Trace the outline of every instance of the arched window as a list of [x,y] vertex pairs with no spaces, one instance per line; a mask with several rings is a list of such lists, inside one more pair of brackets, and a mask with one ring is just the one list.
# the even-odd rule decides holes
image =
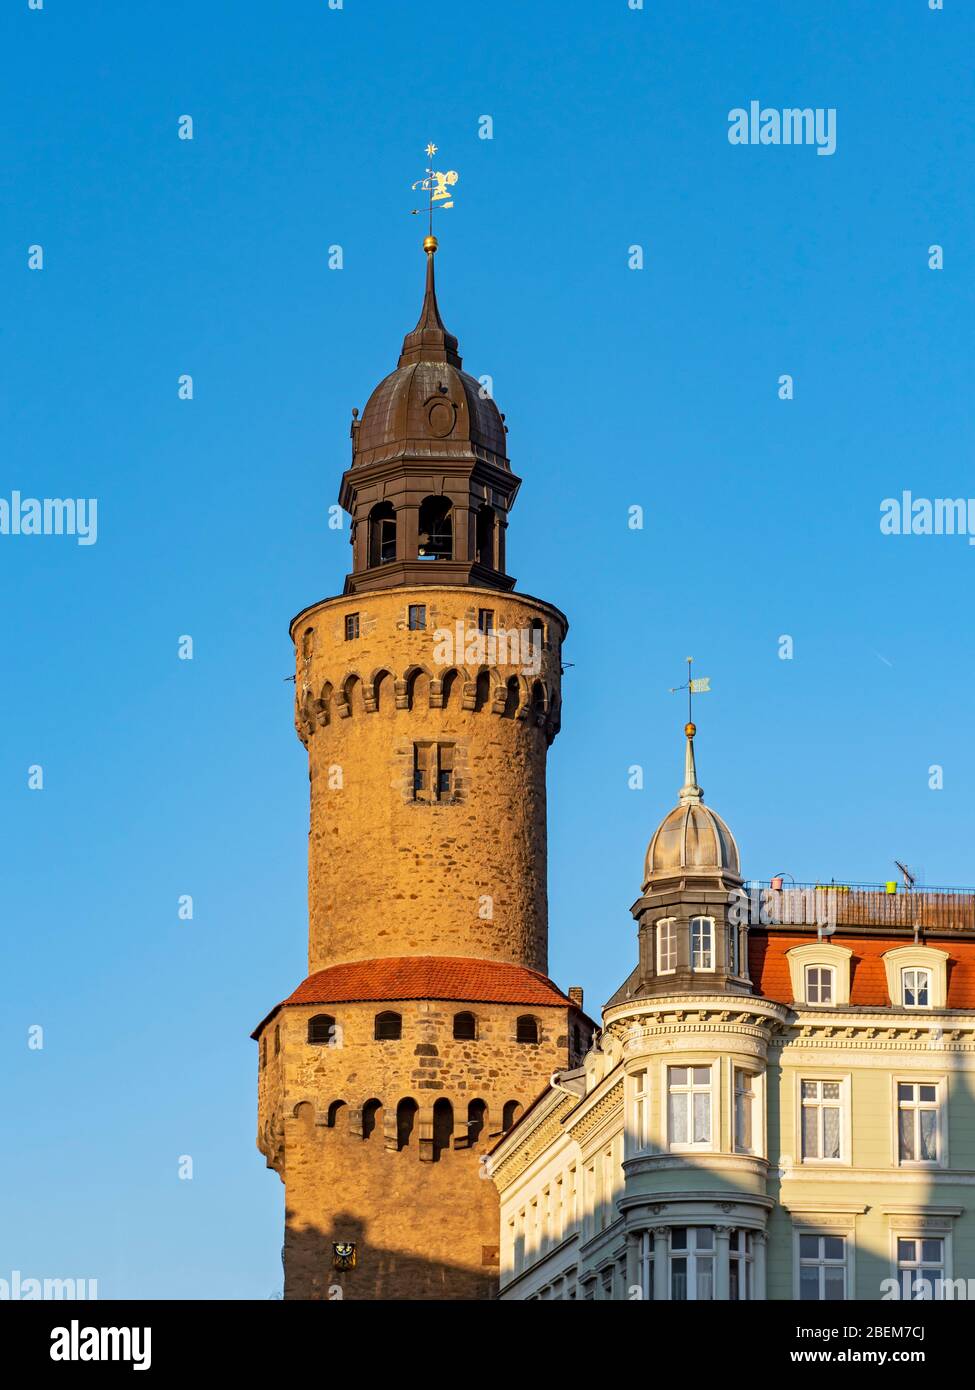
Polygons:
[[434,1103],[433,1112],[433,1157],[437,1161],[442,1151],[450,1147],[454,1126],[452,1105],[448,1100],[441,1098]]
[[506,682],[505,703],[502,715],[506,718],[513,718],[517,713],[520,702],[520,685],[518,676],[510,676]]
[[373,695],[376,712],[391,713],[394,707],[394,679],[389,671],[379,671],[375,677],[373,683]]
[[331,1045],[335,1037],[335,1018],[326,1014],[320,1014],[309,1019],[308,1023],[307,1040],[308,1044],[323,1045]]
[[418,554],[420,558],[432,560],[451,559],[453,552],[451,505],[447,498],[440,496],[429,496],[421,503],[418,522],[419,542]]
[[415,1124],[418,1107],[417,1102],[411,1098],[404,1098],[399,1101],[396,1114],[397,1126],[397,1149],[403,1149],[409,1145],[411,1137]]
[[544,715],[546,704],[546,698],[544,686],[541,681],[535,681],[532,686],[531,697],[532,709],[539,715]]
[[512,1128],[520,1114],[522,1106],[515,1100],[510,1100],[504,1103],[502,1118],[502,1130],[506,1133]]
[[402,1020],[401,1015],[395,1012],[388,1011],[376,1015],[375,1022],[375,1040],[400,1040],[402,1031]]
[[821,965],[807,965],[804,972],[805,990],[805,1002],[811,1004],[828,1005],[836,1002],[835,972],[831,966]]
[[366,1102],[362,1111],[362,1136],[364,1140],[370,1137],[380,1122],[382,1111],[382,1102],[378,1099],[373,1098]]
[[475,1040],[477,1035],[475,1014],[468,1012],[458,1012],[453,1019],[453,1037],[457,1040]]
[[474,712],[479,712],[485,708],[491,696],[490,672],[482,670],[476,675]]
[[526,1015],[518,1017],[516,1024],[516,1041],[520,1043],[537,1044],[539,1040],[538,1020],[532,1016]]
[[276,1024],[274,1031],[274,1054],[277,1055],[280,1053],[281,1042],[280,1044],[280,1025]]
[[469,1102],[467,1123],[469,1144],[473,1146],[478,1142],[486,1124],[487,1104],[482,1100],[476,1099]]
[[445,710],[451,707],[451,700],[456,705],[459,701],[459,697],[462,693],[462,688],[458,683],[460,679],[460,674],[455,668],[445,674],[442,680],[442,706]]
[[484,504],[478,508],[476,523],[476,534],[477,560],[480,565],[493,570],[497,568],[496,557],[496,515],[494,510],[490,505]]
[[396,557],[396,521],[394,508],[390,502],[382,502],[375,505],[369,513],[369,566],[374,567],[394,561]]
[[330,1103],[327,1113],[327,1123],[328,1127],[335,1128],[340,1115],[346,1110],[346,1103],[342,1100],[336,1100]]
[[261,1045],[261,1065],[262,1069],[267,1065],[267,1040],[266,1035],[262,1038]]
[[314,638],[314,629],[309,627],[304,631],[302,639],[302,657],[307,660],[313,654]]

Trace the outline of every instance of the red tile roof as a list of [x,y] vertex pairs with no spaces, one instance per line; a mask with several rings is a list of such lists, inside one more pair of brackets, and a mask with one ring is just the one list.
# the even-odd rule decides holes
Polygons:
[[363,960],[336,965],[314,973],[302,982],[292,994],[268,1014],[252,1035],[256,1037],[269,1019],[282,1007],[292,1005],[421,999],[545,1006],[573,1007],[572,1002],[543,974],[517,965],[481,959],[445,957],[394,957]]
[[[890,1007],[883,955],[889,950],[911,944],[910,937],[884,937],[847,936],[836,933],[828,937],[828,944],[851,949],[851,1005],[863,1007]],[[752,929],[749,933],[749,966],[756,993],[786,1003],[793,999],[787,952],[794,947],[808,945],[816,939],[815,934],[765,933]],[[957,938],[949,939],[927,937],[924,942],[948,953],[947,976],[947,1004],[948,1008],[967,1009],[975,1008],[975,941]]]

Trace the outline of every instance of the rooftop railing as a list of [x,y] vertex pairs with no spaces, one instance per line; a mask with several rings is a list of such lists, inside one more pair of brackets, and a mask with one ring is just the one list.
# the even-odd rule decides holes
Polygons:
[[749,880],[745,890],[760,893],[763,909],[770,923],[779,925],[816,923],[827,919],[838,927],[915,928],[949,931],[975,930],[975,890],[968,888],[938,887],[907,888],[895,883],[885,885],[835,882],[795,883],[789,880],[775,879],[768,881]]

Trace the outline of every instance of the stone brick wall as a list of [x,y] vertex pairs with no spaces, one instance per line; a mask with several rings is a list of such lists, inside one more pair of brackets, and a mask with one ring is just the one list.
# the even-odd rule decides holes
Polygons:
[[[286,1184],[286,1298],[410,1298],[467,1299],[493,1296],[498,1280],[498,1197],[483,1157],[500,1134],[505,1103],[515,1101],[524,1108],[536,1098],[552,1071],[581,1060],[571,1046],[574,1011],[563,1007],[433,1001],[385,1001],[285,1007],[264,1026],[270,1044],[260,1083],[259,1145]],[[454,1132],[448,1145],[435,1153],[433,1142],[434,1103],[442,1099],[451,1102]],[[336,1019],[335,1046],[308,1044],[308,1019],[325,1011]],[[375,1041],[375,1014],[389,1009],[402,1015],[402,1037],[395,1041]],[[404,1097],[419,1105],[411,1136],[399,1148],[395,1110]],[[339,1274],[332,1269],[332,1242],[355,1241],[358,1268]],[[468,1105],[473,1100],[486,1102],[485,1124],[477,1142],[468,1144]],[[529,1012],[540,1024],[538,1044],[515,1042],[516,1019]],[[459,1010],[476,1014],[476,1040],[454,1040],[453,1017]],[[369,1101],[382,1102],[367,1136],[362,1114]],[[279,1028],[281,1054],[274,1056],[273,1034]]]
[[[453,955],[492,958],[547,971],[547,885],[545,769],[547,747],[559,727],[560,655],[566,622],[559,612],[538,600],[486,590],[425,586],[328,600],[301,613],[292,626],[297,655],[296,726],[308,749],[311,798],[309,853],[310,972],[339,962],[383,955]],[[476,632],[479,608],[493,610],[495,631],[530,631],[533,620],[544,629],[539,672],[525,671],[532,661],[498,659],[477,687],[479,664],[454,647],[455,660],[444,659],[442,632]],[[426,742],[452,745],[454,790],[449,804],[413,800],[413,744]],[[426,606],[426,629],[412,632],[407,623],[411,603]],[[358,613],[359,636],[347,641],[345,619]]]

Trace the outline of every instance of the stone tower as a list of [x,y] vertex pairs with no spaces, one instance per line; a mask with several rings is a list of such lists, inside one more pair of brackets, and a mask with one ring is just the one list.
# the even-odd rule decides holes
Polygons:
[[352,421],[352,461],[341,481],[340,502],[351,518],[352,566],[341,595],[303,609],[290,626],[296,650],[296,729],[308,753],[311,794],[309,849],[309,976],[259,1025],[259,1147],[286,1185],[285,1296],[289,1298],[481,1298],[494,1294],[498,1270],[498,1205],[483,1156],[559,1068],[576,1065],[588,1047],[593,1025],[582,1011],[581,991],[560,992],[547,977],[546,755],[559,727],[563,613],[543,601],[516,593],[505,562],[505,528],[520,483],[508,464],[504,418],[476,380],[463,371],[457,342],[441,322],[434,282],[435,237],[426,238],[426,288],[418,325],[404,340],[398,364]]

